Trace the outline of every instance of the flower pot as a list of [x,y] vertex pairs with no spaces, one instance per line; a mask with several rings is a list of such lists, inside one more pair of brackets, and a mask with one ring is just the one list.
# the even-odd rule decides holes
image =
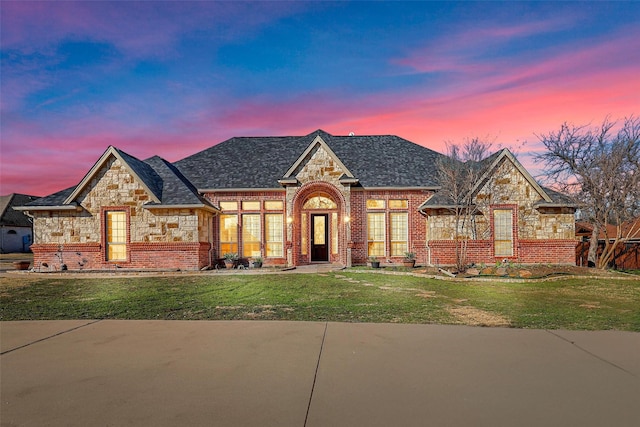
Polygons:
[[403,260],[403,266],[409,268],[414,268],[415,264],[415,260]]
[[370,263],[372,268],[380,268],[380,261],[371,261]]
[[253,263],[253,267],[256,268],[261,268],[263,264],[263,262],[259,262],[255,261]]
[[226,269],[232,269],[234,265],[234,261],[232,260],[226,260],[224,261]]

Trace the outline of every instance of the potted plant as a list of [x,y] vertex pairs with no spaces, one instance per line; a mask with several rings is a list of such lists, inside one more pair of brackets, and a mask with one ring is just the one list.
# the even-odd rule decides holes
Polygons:
[[372,268],[380,268],[380,262],[378,258],[374,256],[371,256],[370,258],[369,256],[369,260]]
[[253,262],[253,267],[256,268],[261,268],[263,264],[263,260],[262,257],[258,256],[259,257],[254,257]]
[[236,253],[228,252],[230,253],[225,253],[223,256],[225,264],[226,269],[232,269],[238,257]]
[[414,252],[405,252],[404,258],[403,261],[403,266],[406,267],[413,268],[415,265],[415,256],[416,256]]

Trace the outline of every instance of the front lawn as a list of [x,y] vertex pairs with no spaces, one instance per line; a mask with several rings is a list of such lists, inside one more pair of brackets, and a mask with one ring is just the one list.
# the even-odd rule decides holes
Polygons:
[[168,277],[132,277],[82,278],[72,276],[25,276],[0,278],[0,320],[57,319],[208,319],[212,320],[241,319],[461,324],[531,328],[599,330],[608,329],[640,331],[640,279],[594,278],[589,279],[561,278],[551,281],[507,282],[467,281],[445,281],[420,277],[359,272],[341,272],[324,274],[226,275],[179,275]]

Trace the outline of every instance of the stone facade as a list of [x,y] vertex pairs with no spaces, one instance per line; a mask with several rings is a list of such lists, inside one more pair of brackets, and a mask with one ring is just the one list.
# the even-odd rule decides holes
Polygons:
[[[319,132],[308,137],[306,148],[293,162],[277,167],[278,178],[272,183],[243,187],[244,181],[231,181],[237,186],[215,184],[198,191],[178,169],[154,158],[142,162],[111,147],[66,200],[53,194],[47,205],[28,211],[34,220],[34,267],[40,271],[126,269],[174,269],[193,270],[216,266],[223,253],[221,217],[215,215],[237,215],[237,225],[226,229],[226,233],[238,233],[224,247],[236,247],[239,254],[261,255],[265,265],[301,265],[317,262],[331,262],[348,266],[368,263],[370,247],[380,252],[376,256],[385,264],[399,264],[405,251],[415,253],[418,265],[443,265],[455,263],[454,218],[444,207],[425,208],[438,188],[431,179],[420,180],[421,165],[430,166],[428,176],[434,176],[434,157],[424,157],[405,174],[397,167],[389,173],[378,166],[373,174],[367,174],[368,157],[349,163],[338,157],[322,136],[329,140],[330,135]],[[509,153],[492,166],[474,197],[477,214],[458,233],[468,240],[468,261],[490,263],[506,258],[496,255],[494,237],[494,211],[511,211],[513,254],[507,258],[522,263],[547,262],[573,263],[575,246],[573,208],[553,202]],[[126,216],[126,256],[114,261],[108,259],[106,218],[111,211],[125,212]],[[326,221],[326,249],[312,244],[312,221]],[[399,147],[394,156],[405,150],[404,167],[417,157],[415,144],[391,138],[391,142]],[[282,251],[267,252],[268,234],[282,236]],[[380,225],[369,242],[368,221]],[[246,243],[242,227],[245,214],[250,228]],[[369,137],[362,137],[353,147],[371,142]],[[217,156],[211,156],[196,163],[220,161]],[[350,156],[343,139],[340,154]],[[307,204],[314,198],[324,198],[320,205]],[[360,178],[345,165],[359,168]],[[281,233],[272,227],[282,219]],[[373,182],[369,187],[363,185],[359,178]],[[260,152],[252,146],[246,155]],[[283,202],[274,208],[270,201]],[[269,218],[272,229],[265,230]],[[368,206],[367,200],[380,202]],[[410,186],[417,179],[421,185]],[[282,218],[266,217],[275,214]]]
[[[33,211],[34,225],[34,266],[42,270],[78,269],[129,268],[184,268],[185,253],[192,253],[187,258],[195,260],[191,269],[201,268],[209,264],[208,259],[202,259],[200,252],[209,249],[211,238],[211,224],[213,213],[191,209],[150,209],[144,206],[153,196],[118,158],[112,158],[100,168],[77,198],[78,209],[53,212]],[[128,235],[129,252],[127,261],[107,262],[104,244],[105,222],[105,213],[112,210],[125,211],[129,220]]]
[[[465,226],[459,228],[458,239],[469,239],[467,250],[469,262],[490,263],[506,258],[525,263],[574,263],[573,250],[575,246],[575,224],[573,209],[566,207],[538,207],[537,204],[543,200],[543,196],[530,180],[508,157],[504,157],[483,186],[477,191],[473,202],[479,212],[470,220],[465,221]],[[441,208],[427,217],[428,240],[431,262],[435,264],[455,264],[455,215]],[[514,234],[513,239],[514,248],[513,257],[494,256],[492,215],[494,209],[509,209],[513,211]]]

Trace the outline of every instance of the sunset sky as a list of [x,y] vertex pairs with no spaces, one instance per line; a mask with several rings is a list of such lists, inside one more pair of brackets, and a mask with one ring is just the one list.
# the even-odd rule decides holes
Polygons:
[[234,136],[305,135],[319,128],[333,134],[394,134],[442,152],[446,141],[457,143],[474,136],[495,140],[495,147],[513,147],[526,167],[538,171],[530,156],[541,149],[536,135],[555,130],[565,121],[577,124],[598,124],[607,116],[617,120],[640,112],[640,2],[255,2],[37,2],[1,0],[0,194],[17,192],[42,196],[77,184],[110,144],[143,160],[155,154],[173,162]]

